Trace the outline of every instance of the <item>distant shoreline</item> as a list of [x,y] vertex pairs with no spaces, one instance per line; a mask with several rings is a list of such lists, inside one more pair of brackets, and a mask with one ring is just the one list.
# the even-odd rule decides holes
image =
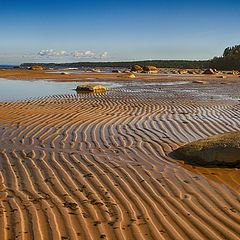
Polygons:
[[20,65],[6,64],[0,64],[0,69],[4,69],[8,68],[6,69],[11,69]]
[[144,66],[145,65],[152,65],[160,68],[198,68],[202,69],[209,68],[210,60],[144,60],[143,61],[139,61],[107,62],[84,62],[62,63],[26,63],[20,64],[21,69],[22,68],[26,68],[30,67],[34,65],[38,65],[43,67],[46,68],[77,68],[90,67],[88,68],[95,67],[102,67],[123,68],[127,68],[131,66],[136,64]]

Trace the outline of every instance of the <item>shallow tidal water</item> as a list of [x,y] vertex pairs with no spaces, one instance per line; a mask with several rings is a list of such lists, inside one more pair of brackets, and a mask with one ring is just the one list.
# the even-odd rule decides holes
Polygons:
[[61,82],[42,80],[29,81],[23,80],[9,80],[0,78],[0,101],[13,101],[18,100],[35,98],[48,96],[52,95],[67,94],[75,94],[76,92],[75,90],[78,85],[83,84],[88,84],[92,83],[101,84],[105,86],[110,89],[114,87],[118,87],[118,83],[100,82],[102,83],[89,81],[79,82]]

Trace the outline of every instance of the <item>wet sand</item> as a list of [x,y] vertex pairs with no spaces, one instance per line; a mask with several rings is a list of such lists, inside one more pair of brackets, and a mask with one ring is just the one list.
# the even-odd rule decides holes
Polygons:
[[[189,82],[185,84],[174,84],[183,77],[170,78],[157,76],[159,83],[154,80],[148,85],[131,84],[100,94],[63,95],[13,102],[0,102],[0,239],[129,239],[174,239],[178,240],[195,239],[240,239],[240,225],[240,173],[239,169],[228,169],[206,168],[187,165],[182,162],[174,160],[168,155],[171,151],[188,142],[221,133],[240,130],[239,80],[234,77],[230,79],[217,79],[203,75],[206,84],[195,84],[191,82],[193,77],[184,78]],[[8,78],[23,79],[23,75],[14,77],[8,73]],[[100,79],[107,80],[105,75],[98,74]],[[160,84],[167,79],[173,84]],[[0,77],[4,77],[1,70]],[[66,77],[60,75],[62,80]],[[220,84],[226,82],[230,84]]]
[[128,73],[91,73],[87,72],[79,73],[74,73],[63,75],[62,76],[61,72],[68,72],[59,70],[59,73],[55,73],[52,71],[47,70],[39,71],[19,69],[0,69],[0,78],[19,80],[41,80],[43,79],[55,81],[74,81],[78,80],[80,81],[86,79],[86,78],[91,79],[108,81],[109,80],[116,80],[121,81],[132,80],[136,80],[138,79],[148,81],[171,80],[171,81],[178,80],[183,78],[193,80],[217,80],[223,82],[227,80],[230,81],[234,80],[239,79],[239,75],[233,75],[223,74],[227,79],[219,79],[219,75],[212,75],[178,74],[172,74],[168,75],[164,74],[160,75],[154,74],[143,74],[139,73],[135,74],[137,78],[131,79],[127,78]]

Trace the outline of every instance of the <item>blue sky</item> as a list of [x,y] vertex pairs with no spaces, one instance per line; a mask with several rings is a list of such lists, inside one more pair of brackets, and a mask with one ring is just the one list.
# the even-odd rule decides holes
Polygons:
[[46,0],[18,1],[0,0],[0,64],[8,63],[37,62],[62,62],[85,61],[112,61],[154,59],[208,59],[222,54],[225,47],[240,44],[240,33],[239,29],[240,17],[240,1],[205,1],[183,1],[170,0],[128,1],[124,0],[120,1],[111,0],[103,1],[69,1],[56,1]]

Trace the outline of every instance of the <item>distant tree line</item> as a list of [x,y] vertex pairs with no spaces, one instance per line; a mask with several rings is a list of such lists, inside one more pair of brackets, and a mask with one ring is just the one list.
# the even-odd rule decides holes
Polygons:
[[25,68],[30,67],[34,65],[39,65],[45,68],[99,68],[103,67],[118,68],[129,68],[133,65],[137,64],[142,66],[151,65],[161,68],[169,68],[196,69],[200,69],[215,68],[219,70],[240,70],[240,44],[232,47],[227,47],[224,51],[222,57],[215,57],[210,60],[152,60],[138,61],[116,62],[85,62],[63,63],[25,63],[20,65],[21,68]]
[[143,61],[139,61],[117,62],[86,62],[64,63],[25,63],[20,65],[21,68],[26,68],[35,65],[43,66],[45,68],[96,68],[101,67],[122,68],[128,68],[132,66],[133,65],[137,64],[142,66],[151,65],[161,68],[183,68],[181,69],[187,68],[192,69],[197,68],[204,69],[209,67],[209,63],[211,63],[207,60],[203,61],[192,60],[147,60]]
[[220,57],[215,57],[211,60],[210,65],[211,68],[215,68],[221,70],[240,70],[240,45],[236,45],[232,47],[227,47],[224,51],[222,56]]

